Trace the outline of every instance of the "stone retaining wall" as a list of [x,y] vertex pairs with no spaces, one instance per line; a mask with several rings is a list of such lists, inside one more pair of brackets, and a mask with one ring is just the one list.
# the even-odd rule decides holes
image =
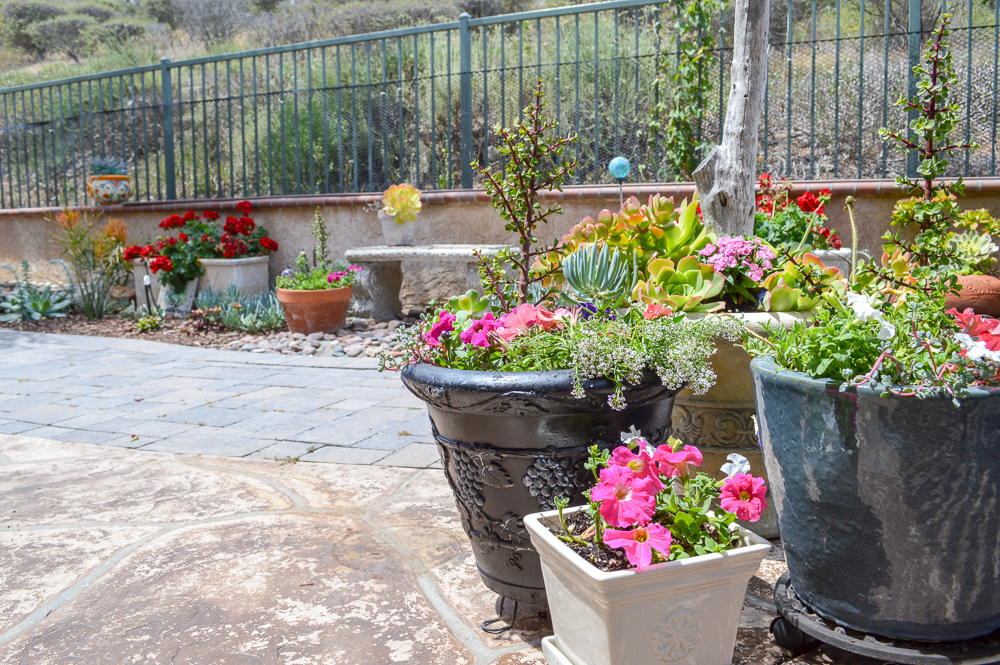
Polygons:
[[[377,215],[362,208],[380,196],[374,194],[352,194],[312,197],[253,198],[255,218],[281,246],[271,258],[269,269],[272,277],[293,263],[299,252],[313,247],[310,229],[315,209],[319,207],[331,232],[333,258],[342,258],[347,249],[384,243]],[[483,190],[430,191],[423,195],[424,207],[416,223],[414,244],[467,243],[499,244],[509,242],[502,220],[491,208]],[[830,188],[834,198],[827,207],[831,226],[848,243],[851,231],[842,205],[846,196],[855,195],[860,249],[880,251],[880,238],[889,227],[891,209],[899,194],[892,181],[798,182],[792,193]],[[0,262],[14,265],[27,258],[42,279],[59,279],[60,273],[44,262],[59,255],[51,237],[51,224],[44,218],[53,208],[0,210]],[[127,223],[132,243],[153,239],[161,230],[156,226],[162,218],[179,211],[216,209],[222,214],[232,214],[236,200],[205,200],[162,203],[136,203],[104,207],[104,218],[119,217]],[[546,241],[560,236],[586,216],[596,216],[603,208],[618,209],[618,188],[610,186],[582,186],[548,193],[546,199],[563,205],[564,214],[539,231],[539,238]],[[403,302],[413,304],[448,295],[465,288],[465,267],[444,262],[440,265],[404,266]],[[969,209],[983,207],[1000,216],[1000,178],[967,180],[967,195],[962,204]],[[678,199],[689,198],[695,193],[692,183],[635,185],[624,187],[624,196],[636,195],[644,202],[655,191]],[[10,280],[8,272],[0,270],[0,281]]]

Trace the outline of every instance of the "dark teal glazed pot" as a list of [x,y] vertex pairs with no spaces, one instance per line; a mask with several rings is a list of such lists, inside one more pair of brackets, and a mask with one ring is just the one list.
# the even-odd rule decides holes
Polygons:
[[771,358],[756,358],[751,365],[762,448],[776,506],[792,584],[798,597],[819,614],[846,627],[893,638],[933,641],[967,640],[1000,629],[1000,389],[976,389],[957,407],[948,399],[883,396],[864,388],[840,393],[839,384],[779,369]]

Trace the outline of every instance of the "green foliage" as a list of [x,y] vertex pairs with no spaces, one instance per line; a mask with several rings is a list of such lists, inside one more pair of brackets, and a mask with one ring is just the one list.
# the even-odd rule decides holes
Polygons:
[[544,276],[532,276],[531,269],[537,252],[532,249],[537,240],[535,232],[539,224],[546,223],[552,215],[562,214],[561,206],[548,204],[543,212],[539,193],[546,190],[560,190],[567,177],[572,177],[576,164],[563,162],[562,155],[565,145],[576,141],[578,137],[552,138],[548,135],[558,127],[556,121],[544,115],[545,106],[543,84],[539,78],[532,102],[523,111],[523,117],[510,128],[496,126],[495,131],[499,140],[498,152],[506,162],[504,169],[496,174],[474,161],[473,166],[485,179],[484,186],[494,208],[506,222],[505,229],[517,236],[520,253],[507,252],[500,256],[506,260],[517,277],[517,291],[520,304],[528,301],[530,283],[544,280]]
[[329,273],[335,269],[330,259],[329,241],[330,235],[325,220],[320,211],[318,206],[315,212],[313,226],[312,224],[311,231],[316,243],[314,250],[313,262],[315,266]]
[[960,234],[955,234],[949,239],[948,250],[958,264],[957,273],[961,275],[984,274],[988,272],[996,260],[993,256],[1000,248],[994,244],[990,235],[986,234],[982,235],[966,231]]
[[847,285],[840,270],[835,267],[828,267],[815,255],[806,252],[800,259],[791,258],[785,263],[782,269],[769,275],[761,284],[765,291],[762,303],[763,309],[770,312],[796,312],[811,311],[817,308],[823,300],[825,294],[833,291],[840,295],[846,292]]
[[157,312],[152,313],[141,316],[135,320],[133,326],[137,331],[144,332],[151,332],[160,329],[165,319]]
[[[22,260],[20,274],[13,268],[5,264],[1,266],[14,274],[16,285],[13,293],[0,297],[0,322],[9,323],[37,321],[43,318],[64,318],[73,308],[72,279],[69,292],[53,291],[50,284],[41,289],[31,282],[29,275],[29,264],[27,260]],[[63,263],[60,261],[50,261],[50,263]]]
[[490,307],[490,302],[488,298],[480,296],[479,292],[474,289],[470,289],[463,296],[456,296],[449,299],[446,304],[446,309],[450,312],[456,315],[460,325],[470,318],[478,318],[487,312]]
[[81,57],[91,50],[92,42],[90,38],[90,30],[96,25],[96,21],[90,16],[73,14],[60,16],[33,24],[27,29],[35,43],[46,52],[61,52],[68,56],[75,62],[80,62]]
[[628,296],[637,283],[638,275],[637,254],[632,254],[631,267],[626,257],[619,251],[610,249],[607,244],[586,244],[581,246],[563,260],[563,273],[577,303],[593,303],[600,312],[609,309],[617,309]]
[[[728,0],[672,0],[666,7],[676,9],[677,17],[675,28],[678,42],[662,43],[657,58],[657,74],[653,85],[661,100],[654,109],[654,118],[648,125],[652,141],[667,148],[666,161],[658,174],[659,179],[666,181],[681,179],[690,180],[693,172],[710,147],[710,142],[699,141],[699,129],[706,105],[705,95],[710,89],[708,73],[719,69],[712,19],[726,10]],[[679,54],[670,52],[679,46]]]
[[101,215],[67,209],[46,217],[55,227],[53,238],[70,267],[71,274],[76,286],[76,297],[85,316],[90,320],[99,319],[103,317],[110,303],[110,292],[115,285],[125,280],[130,267],[124,261],[122,255],[125,243],[123,226],[119,220],[112,220],[103,227],[97,225]]
[[35,56],[43,56],[47,49],[47,44],[39,43],[31,28],[40,23],[51,20],[64,15],[67,11],[54,2],[47,2],[43,0],[9,0],[4,3],[0,12],[2,16],[2,39],[3,43]]
[[633,299],[647,303],[658,303],[671,309],[676,312],[714,312],[724,308],[725,304],[720,301],[712,301],[722,293],[727,279],[711,265],[700,262],[696,256],[686,256],[675,263],[672,259],[660,258],[650,261],[643,279],[639,280],[633,291]]

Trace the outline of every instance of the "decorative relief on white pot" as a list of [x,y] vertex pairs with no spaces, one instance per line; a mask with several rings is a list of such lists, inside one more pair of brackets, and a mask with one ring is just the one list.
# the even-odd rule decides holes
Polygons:
[[686,658],[692,653],[702,636],[703,627],[701,615],[697,610],[685,607],[677,607],[665,617],[653,637],[653,647],[657,657],[661,662],[668,663],[676,662]]

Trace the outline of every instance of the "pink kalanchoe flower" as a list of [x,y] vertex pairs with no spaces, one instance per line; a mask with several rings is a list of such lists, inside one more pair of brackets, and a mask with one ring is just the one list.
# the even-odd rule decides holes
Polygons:
[[471,326],[461,333],[460,338],[463,343],[479,347],[486,348],[490,346],[489,333],[499,328],[502,322],[495,320],[493,313],[488,313],[480,319],[475,320]]
[[442,311],[439,317],[439,321],[433,324],[429,332],[424,334],[424,339],[430,347],[441,346],[440,337],[444,332],[450,332],[454,331],[454,326],[455,316],[446,311]]
[[670,531],[658,523],[652,523],[645,527],[640,527],[627,531],[607,529],[604,534],[604,542],[608,547],[625,550],[626,557],[631,564],[637,567],[640,573],[650,565],[652,560],[652,549],[656,550],[666,559],[669,555],[672,539]]
[[650,521],[655,510],[655,492],[652,484],[649,480],[637,478],[630,468],[624,466],[612,465],[600,470],[600,481],[591,491],[591,499],[596,502],[600,502],[600,514],[610,526],[622,528],[637,526],[643,526]]
[[703,454],[695,447],[686,444],[682,450],[675,453],[669,445],[660,445],[652,457],[652,461],[659,464],[660,473],[670,478],[678,476],[683,479],[689,477],[691,473],[689,465],[701,466],[703,459]]
[[746,473],[738,473],[727,479],[720,492],[720,502],[723,509],[736,514],[737,518],[743,521],[755,522],[760,519],[762,511],[767,508],[765,496],[767,489],[763,478],[756,477]]
[[642,448],[637,455],[626,446],[620,446],[614,450],[610,458],[612,463],[630,469],[636,478],[651,481],[653,492],[657,493],[664,488],[657,466],[653,463],[650,454]]
[[658,303],[649,303],[643,315],[646,320],[652,320],[664,316],[670,315],[673,313],[671,308],[662,305]]

